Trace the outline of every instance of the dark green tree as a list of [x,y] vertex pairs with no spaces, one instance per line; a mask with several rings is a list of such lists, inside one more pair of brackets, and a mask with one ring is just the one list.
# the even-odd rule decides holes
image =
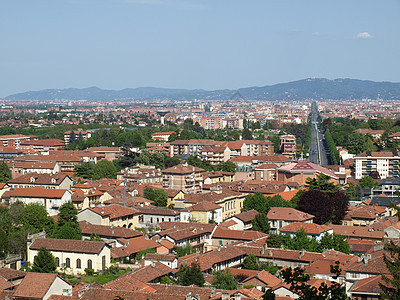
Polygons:
[[177,273],[178,284],[186,286],[194,284],[200,287],[204,285],[205,281],[203,273],[201,271],[200,266],[198,263],[192,262],[191,266],[184,265],[181,265],[179,270]]
[[76,136],[74,131],[72,131],[71,130],[70,135],[69,143],[72,144],[76,141]]
[[257,257],[253,254],[249,254],[244,260],[243,263],[243,267],[244,269],[253,270],[259,270],[260,268],[259,264],[258,263]]
[[270,234],[270,235],[267,240],[267,246],[271,248],[280,248],[283,244],[284,246],[284,240],[282,235],[278,234]]
[[94,170],[94,164],[90,162],[82,162],[84,163],[75,166],[74,171],[76,176],[79,177],[86,179],[89,179],[93,178]]
[[213,279],[212,284],[215,288],[220,289],[229,290],[233,290],[237,289],[237,282],[232,274],[229,269],[225,269],[227,270],[216,271],[218,272],[213,272]]
[[269,234],[270,230],[269,220],[268,219],[264,213],[258,213],[252,221],[252,230],[262,232],[268,234]]
[[12,176],[10,171],[8,167],[4,161],[0,163],[0,181],[1,183],[5,183],[12,179]]
[[55,258],[51,252],[45,248],[41,248],[38,252],[38,255],[34,257],[34,262],[32,266],[32,270],[33,272],[46,273],[53,273],[55,272],[57,267]]
[[182,257],[191,254],[196,253],[196,250],[188,243],[184,246],[175,246],[174,249],[178,257]]
[[[346,294],[345,286],[335,282],[328,286],[327,284],[321,283],[320,287],[314,287],[308,284],[310,277],[309,275],[304,273],[304,269],[297,267],[293,269],[290,266],[289,268],[283,269],[281,273],[285,282],[290,285],[290,290],[300,296],[299,299],[302,300],[323,300],[328,299],[343,300],[347,300],[348,298]],[[331,273],[335,274],[336,279],[341,273],[339,266],[339,262],[336,262],[334,267],[331,264]]]
[[81,229],[78,220],[77,215],[78,211],[71,202],[65,202],[59,209],[57,226],[54,233],[54,238],[65,239],[74,239],[81,240]]
[[382,278],[384,282],[379,284],[379,286],[382,291],[381,295],[381,299],[397,300],[400,299],[400,246],[393,243],[393,241],[389,241],[391,242],[385,244],[384,248],[386,252],[384,255],[384,262],[391,276],[389,276],[382,274]]
[[339,187],[332,182],[330,182],[330,176],[328,176],[322,173],[319,173],[316,178],[307,178],[305,187],[309,190],[313,190],[322,192],[327,194],[330,196],[334,195],[335,193],[339,191]]
[[242,132],[242,139],[245,140],[253,140],[253,136],[251,132],[248,128],[244,128]]
[[168,194],[165,190],[161,189],[155,189],[154,192],[154,198],[153,200],[155,205],[157,206],[161,206],[165,207],[167,206],[168,198]]

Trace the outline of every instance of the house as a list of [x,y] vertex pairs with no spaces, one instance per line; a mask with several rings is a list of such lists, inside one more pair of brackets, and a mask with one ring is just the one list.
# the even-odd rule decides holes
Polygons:
[[387,214],[386,210],[384,208],[377,206],[369,206],[362,205],[355,207],[351,207],[346,213],[342,221],[342,225],[353,226],[369,226]]
[[42,154],[48,154],[49,152],[50,151],[59,150],[65,146],[65,142],[59,139],[43,139],[41,140],[32,140],[24,141],[20,143],[20,148],[23,149],[30,149],[38,152]]
[[247,230],[232,230],[222,227],[217,227],[214,231],[211,236],[211,245],[212,247],[208,247],[208,249],[216,248],[221,246],[225,246],[237,242],[242,242],[251,241],[264,240],[270,236],[262,232]]
[[27,173],[29,174],[22,175],[7,182],[8,185],[12,188],[23,188],[38,187],[42,187],[46,189],[70,189],[73,184],[73,181],[69,175],[59,173],[53,174],[43,173],[45,174],[35,173]]
[[288,234],[292,237],[294,237],[298,231],[304,230],[307,234],[307,236],[311,238],[315,237],[318,241],[326,234],[333,234],[333,230],[331,226],[315,224],[313,223],[298,222],[294,222],[282,227],[278,230],[277,231],[282,234]]
[[136,259],[140,260],[142,257],[137,253],[141,253],[144,251],[153,251],[156,253],[161,253],[168,254],[168,249],[167,249],[155,241],[144,236],[138,236],[128,239],[118,239],[117,247],[111,248],[111,257],[117,261],[122,261],[125,259],[132,259],[130,260]]
[[152,139],[154,140],[158,140],[166,142],[168,142],[168,140],[171,134],[175,134],[175,132],[158,132],[156,133],[152,133]]
[[50,251],[54,256],[56,260],[58,270],[60,271],[64,269],[67,273],[76,274],[83,274],[85,268],[92,269],[96,271],[104,270],[110,266],[110,247],[103,241],[90,241],[78,240],[56,239],[38,238],[31,243],[28,241],[27,261],[33,264],[34,258],[43,247]]
[[314,216],[310,214],[297,210],[293,208],[283,207],[271,207],[267,215],[268,220],[270,225],[271,233],[277,233],[281,228],[286,226],[292,223],[296,222],[313,223]]
[[180,222],[180,214],[178,211],[166,208],[158,207],[151,205],[144,205],[142,206],[134,206],[140,213],[138,227],[158,227],[160,223],[165,221],[172,222]]
[[0,269],[0,279],[2,279],[13,287],[14,287],[20,284],[23,278],[26,276],[27,272],[22,271],[10,268],[2,267]]
[[27,155],[21,156],[16,158],[15,161],[32,162],[47,162],[58,163],[61,172],[73,172],[76,165],[80,164],[84,162],[83,158],[75,154],[74,151],[50,151],[49,155]]
[[388,227],[384,229],[385,235],[387,238],[392,239],[400,239],[400,222],[397,223]]
[[292,159],[285,155],[276,155],[268,156],[260,155],[258,156],[239,156],[231,158],[230,161],[234,163],[237,167],[237,171],[242,172],[251,172],[257,167],[263,164],[267,163],[271,163],[275,164],[279,167],[280,167],[293,161]]
[[24,175],[28,173],[49,174],[55,174],[60,172],[60,168],[58,164],[59,163],[55,163],[49,162],[51,163],[42,162],[44,163],[34,162],[20,162],[8,161],[6,162],[8,167],[11,172],[12,176],[13,179],[22,175]]
[[338,176],[327,168],[318,165],[308,161],[299,161],[292,163],[288,164],[277,169],[278,173],[278,181],[285,182],[283,183],[295,182],[302,186],[306,185],[306,180],[309,178],[316,178],[320,174],[326,175],[330,177],[330,182],[337,184],[338,180]]
[[20,134],[15,134],[13,135],[4,135],[0,136],[0,143],[2,147],[16,147],[18,150],[20,147],[21,142],[23,142],[37,139],[37,137],[35,136],[28,136]]
[[204,170],[196,167],[185,164],[178,164],[178,165],[168,168],[162,171],[163,175],[163,188],[168,189],[176,189],[181,190],[185,193],[198,193],[202,191],[203,178],[201,174]]
[[226,268],[231,272],[234,277],[238,279],[241,284],[248,286],[254,286],[260,291],[264,288],[271,288],[281,283],[282,281],[273,275],[268,272],[264,270],[259,271],[257,270],[252,270],[232,268]]
[[227,219],[226,220],[222,225],[229,222],[233,221],[233,224],[229,225],[230,230],[231,229],[238,230],[250,230],[252,227],[252,222],[255,217],[259,212],[255,210],[252,210],[244,212],[235,215]]
[[160,231],[153,235],[152,239],[157,239],[161,243],[164,239],[172,243],[176,246],[185,246],[188,244],[197,249],[201,252],[208,246],[206,245],[211,245],[211,236],[217,226],[213,224],[191,223],[177,222],[163,222],[159,224],[161,231]]
[[144,266],[152,265],[153,264],[157,262],[161,263],[167,266],[172,269],[177,269],[178,265],[178,259],[176,255],[168,254],[148,253],[147,252],[144,258]]
[[183,222],[191,222],[208,223],[212,221],[218,224],[222,222],[223,212],[222,214],[223,209],[222,207],[212,202],[207,201],[203,201],[199,203],[189,207],[185,208],[180,211],[180,219]]
[[44,273],[28,272],[25,276],[21,282],[16,288],[13,294],[13,299],[41,299],[46,300],[55,297],[55,295],[72,297],[72,285],[60,276],[58,274],[50,273]]
[[371,300],[377,300],[381,299],[380,293],[381,295],[382,291],[380,288],[380,284],[386,284],[383,279],[381,275],[377,275],[359,280],[352,285],[348,291],[348,293],[351,297],[351,299],[356,300],[362,300],[366,299]]
[[214,171],[210,172],[205,172],[201,175],[203,175],[203,183],[206,184],[210,184],[218,182],[230,182],[234,181],[234,176],[235,174],[231,172],[217,171]]
[[341,235],[347,238],[348,239],[367,240],[374,241],[383,241],[384,235],[385,237],[385,233],[384,231],[374,230],[370,227],[364,226],[353,226],[337,225],[331,224],[333,225],[329,225],[333,228],[333,232],[336,234]]
[[57,215],[60,206],[65,203],[71,201],[71,197],[72,193],[68,190],[64,189],[56,189],[52,190],[41,187],[31,187],[29,188],[17,188],[13,190],[7,191],[2,195],[2,201],[8,204],[12,204],[18,201],[22,202],[26,204],[33,203],[37,203],[43,205],[46,209],[49,215]]
[[86,151],[91,152],[93,152],[101,156],[101,158],[106,159],[110,161],[112,161],[119,158],[121,156],[122,152],[120,148],[118,147],[109,147],[104,146],[100,147],[91,147],[87,149],[86,150]]
[[278,167],[276,164],[270,163],[265,163],[267,164],[263,164],[255,168],[254,172],[255,176],[254,179],[257,180],[272,181],[276,181],[277,179],[277,171]]
[[78,221],[86,221],[92,224],[96,225],[100,225],[125,227],[131,229],[139,226],[139,216],[140,212],[136,209],[131,208],[116,204],[114,204],[101,207],[96,207],[92,208],[90,207],[78,212]]
[[369,175],[373,171],[378,172],[381,179],[385,179],[389,177],[400,177],[400,165],[399,167],[400,158],[398,152],[395,151],[391,152],[386,151],[378,152],[374,152],[368,151],[357,155],[354,157],[355,161],[355,179],[360,179],[365,176]]
[[111,246],[115,247],[117,240],[121,238],[125,239],[129,239],[140,236],[143,236],[143,233],[130,229],[122,227],[116,226],[95,225],[90,223],[86,221],[80,221],[79,224],[82,231],[82,239],[90,239],[93,235],[97,235],[101,239]]

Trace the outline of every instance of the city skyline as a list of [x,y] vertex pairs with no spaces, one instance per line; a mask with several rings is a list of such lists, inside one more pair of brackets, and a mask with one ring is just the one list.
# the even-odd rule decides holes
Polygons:
[[307,1],[300,3],[293,1],[253,1],[249,4],[242,1],[130,0],[106,0],[100,1],[86,0],[22,1],[3,1],[0,5],[2,47],[0,49],[1,82],[0,97],[25,91],[42,89],[97,86],[104,89],[118,89],[148,86],[168,88],[201,89],[234,89],[251,86],[262,86],[314,77],[333,79],[338,78],[350,78],[366,80],[400,82],[398,52],[400,44],[400,21],[397,17],[400,6],[400,1],[388,1],[383,5],[375,1],[354,1],[350,3],[343,1]]

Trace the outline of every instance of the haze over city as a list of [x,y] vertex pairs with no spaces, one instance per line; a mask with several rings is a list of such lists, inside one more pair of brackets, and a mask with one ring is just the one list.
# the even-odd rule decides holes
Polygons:
[[20,92],[53,88],[83,87],[96,86],[107,89],[148,86],[171,88],[234,89],[251,86],[261,86],[313,77],[367,79],[377,81],[400,82],[398,53],[400,46],[400,36],[399,1],[242,1],[138,0],[57,0],[53,1],[5,0],[0,2],[0,66],[2,71],[0,77],[0,97]]

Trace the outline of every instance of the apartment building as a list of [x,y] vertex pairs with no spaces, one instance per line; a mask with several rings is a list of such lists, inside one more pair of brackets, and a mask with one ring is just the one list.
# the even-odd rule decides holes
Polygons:
[[282,135],[280,139],[281,151],[283,155],[287,155],[288,156],[292,159],[295,159],[296,157],[296,137],[293,135]]
[[374,152],[368,151],[355,156],[355,178],[360,179],[365,176],[369,175],[373,171],[377,171],[382,179],[394,177],[400,177],[400,160],[399,153],[395,151],[393,152],[384,151],[380,152]]
[[163,188],[168,189],[182,190],[185,193],[198,193],[202,191],[202,184],[203,180],[202,173],[205,170],[190,165],[184,164],[180,164],[167,169],[162,171],[163,175]]

